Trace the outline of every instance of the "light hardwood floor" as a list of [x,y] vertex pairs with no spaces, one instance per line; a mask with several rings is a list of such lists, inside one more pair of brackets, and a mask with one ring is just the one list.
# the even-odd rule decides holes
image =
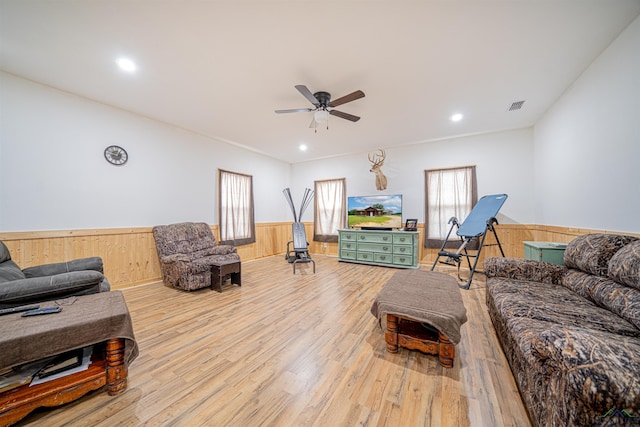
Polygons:
[[377,293],[396,269],[337,262],[336,258],[316,255],[317,273],[313,275],[310,264],[298,264],[295,276],[282,255],[242,263],[242,288],[226,283],[222,294],[208,289],[183,293],[156,283],[123,290],[131,314],[141,354],[129,368],[129,387],[123,395],[111,397],[103,391],[92,392],[77,401],[58,408],[37,410],[18,425],[78,426],[390,426],[531,426],[486,310],[483,277],[478,273],[469,291],[461,291],[469,320],[462,328],[462,341],[456,348],[456,357],[453,369],[441,368],[436,357],[402,349],[396,354],[387,353],[382,332],[369,310]]

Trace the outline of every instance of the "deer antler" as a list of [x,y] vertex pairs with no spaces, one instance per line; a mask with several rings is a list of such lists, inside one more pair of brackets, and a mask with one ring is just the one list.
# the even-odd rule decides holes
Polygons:
[[384,162],[386,155],[383,149],[378,149],[376,153],[374,154],[372,159],[371,153],[368,154],[368,158],[370,162],[371,162],[373,166],[382,166]]

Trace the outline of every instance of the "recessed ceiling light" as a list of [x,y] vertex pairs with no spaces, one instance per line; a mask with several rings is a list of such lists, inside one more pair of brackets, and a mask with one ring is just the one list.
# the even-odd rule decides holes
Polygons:
[[305,151],[307,150],[307,146],[305,144],[301,144],[299,147],[300,151]]
[[450,120],[453,122],[458,122],[462,120],[464,116],[462,115],[464,114],[457,113],[450,116]]
[[124,71],[128,72],[132,72],[136,71],[137,68],[135,63],[131,60],[127,58],[119,58],[116,62],[119,67]]

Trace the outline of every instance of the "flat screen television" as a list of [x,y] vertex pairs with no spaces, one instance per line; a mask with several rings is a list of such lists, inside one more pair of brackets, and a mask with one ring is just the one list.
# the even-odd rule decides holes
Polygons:
[[401,228],[403,223],[402,212],[402,194],[394,194],[392,195],[352,196],[348,198],[348,226],[351,228],[359,228],[365,230],[392,230]]

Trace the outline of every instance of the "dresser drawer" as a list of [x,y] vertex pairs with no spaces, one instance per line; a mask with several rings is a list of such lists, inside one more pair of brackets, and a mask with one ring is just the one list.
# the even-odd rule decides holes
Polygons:
[[392,244],[393,238],[391,234],[374,232],[371,233],[361,232],[358,235],[358,242],[386,243]]
[[394,234],[393,237],[393,243],[396,244],[401,244],[412,245],[413,243],[413,235],[409,234],[405,235],[399,234]]
[[340,246],[341,249],[346,249],[355,251],[356,249],[356,242],[354,241],[343,241],[345,240],[341,241]]
[[342,241],[356,241],[356,237],[357,235],[355,231],[341,231],[339,234],[341,242]]
[[340,252],[340,258],[345,259],[355,260],[357,259],[355,250],[348,250],[342,249]]
[[358,251],[357,254],[357,260],[362,261],[367,261],[371,262],[374,261],[374,254],[371,252],[364,252]]
[[393,255],[393,262],[394,264],[403,265],[413,265],[413,257],[410,255]]
[[360,241],[357,245],[357,250],[360,251],[378,252],[387,253],[392,253],[393,249],[392,244],[368,243],[360,243]]
[[408,245],[394,245],[393,249],[393,253],[402,255],[402,254],[410,256],[413,254],[413,247]]
[[380,263],[392,263],[393,261],[393,256],[392,254],[378,253],[374,253],[374,261]]

